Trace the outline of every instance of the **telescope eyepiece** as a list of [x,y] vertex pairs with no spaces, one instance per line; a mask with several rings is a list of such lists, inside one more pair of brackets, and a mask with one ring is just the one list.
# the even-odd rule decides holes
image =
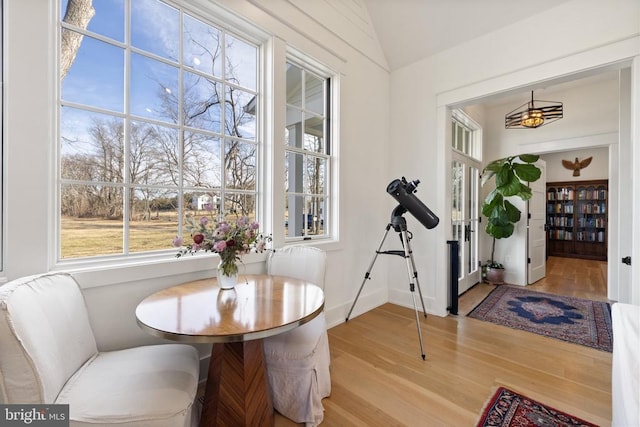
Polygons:
[[415,193],[417,190],[417,186],[418,186],[420,182],[421,181],[417,179],[406,183],[406,191],[409,193]]

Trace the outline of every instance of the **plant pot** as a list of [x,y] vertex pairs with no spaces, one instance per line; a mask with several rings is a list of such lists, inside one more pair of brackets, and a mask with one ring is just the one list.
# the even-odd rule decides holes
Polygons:
[[504,280],[505,268],[487,267],[486,270],[486,282],[493,284],[503,284]]

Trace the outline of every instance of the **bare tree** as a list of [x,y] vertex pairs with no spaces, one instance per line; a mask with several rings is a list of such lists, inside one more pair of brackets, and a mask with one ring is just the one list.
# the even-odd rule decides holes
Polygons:
[[[165,82],[155,78],[162,120],[186,126],[189,130],[177,133],[174,128],[140,121],[130,121],[126,133],[123,119],[97,120],[88,128],[89,141],[83,142],[82,155],[66,155],[62,157],[62,176],[71,180],[102,183],[101,185],[68,186],[63,195],[63,214],[78,216],[122,217],[125,197],[121,184],[125,182],[125,159],[127,159],[128,181],[136,186],[129,191],[129,204],[132,217],[150,219],[153,206],[167,206],[154,201],[167,193],[159,188],[177,188],[181,177],[192,187],[213,188],[219,186],[221,180],[226,180],[228,192],[225,200],[230,201],[231,209],[247,214],[254,211],[255,196],[249,193],[255,189],[256,145],[239,141],[243,137],[242,130],[247,122],[254,120],[255,112],[245,106],[247,93],[216,80],[185,70],[183,91],[169,91]],[[85,28],[95,12],[91,5],[91,0],[69,0],[64,20],[75,26]],[[61,67],[62,79],[71,66],[83,37],[74,31],[66,31],[68,38],[63,37],[61,49]],[[223,133],[234,138],[227,138],[225,149],[215,153],[211,152],[211,136],[197,129],[210,130],[224,129]],[[203,49],[204,54],[210,55],[212,64],[220,60],[219,55],[223,48],[219,45],[212,49]],[[226,113],[225,122],[220,123],[223,107]],[[81,162],[91,166],[82,169]],[[227,81],[238,81],[228,77]],[[226,139],[220,137],[222,145]],[[224,151],[224,159],[219,159]]]
[[[60,68],[60,79],[63,80],[75,60],[78,51],[82,42],[84,36],[80,33],[63,28],[61,35]],[[95,14],[95,10],[92,4],[92,0],[69,0],[68,2],[63,21],[67,23],[83,29],[87,28],[90,21]]]

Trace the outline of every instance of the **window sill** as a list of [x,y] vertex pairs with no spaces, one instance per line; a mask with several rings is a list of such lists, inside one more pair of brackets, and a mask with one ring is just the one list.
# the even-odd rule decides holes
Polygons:
[[[194,255],[186,255],[180,258],[175,258],[175,252],[167,252],[117,259],[101,259],[77,261],[64,261],[55,266],[51,271],[62,271],[72,274],[77,280],[83,289],[149,280],[159,279],[174,276],[178,277],[206,272],[210,277],[219,261],[219,255],[211,253],[198,253]],[[338,240],[304,240],[288,242],[283,246],[296,245],[307,245],[317,247],[328,252],[341,250],[342,246]],[[266,262],[268,252],[259,253],[251,253],[243,256],[243,263],[249,271],[262,270],[254,265]]]
[[[52,271],[63,271],[71,274],[77,279],[82,289],[148,280],[193,274],[207,271],[210,275],[219,262],[219,255],[210,253],[201,253],[193,255],[187,255],[179,259],[170,254],[157,255],[146,257],[138,257],[129,260],[125,259],[114,262],[99,261],[87,262],[74,262],[62,263],[56,266]],[[264,263],[268,252],[245,254],[242,260],[244,265],[248,267],[253,264]]]

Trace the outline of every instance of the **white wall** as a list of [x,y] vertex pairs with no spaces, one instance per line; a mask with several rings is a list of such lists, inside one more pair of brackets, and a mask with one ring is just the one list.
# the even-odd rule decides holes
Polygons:
[[[591,148],[582,150],[574,150],[563,152],[542,155],[540,158],[546,161],[547,171],[547,182],[566,182],[604,179],[608,179],[609,175],[609,148]],[[580,176],[573,176],[573,171],[565,168],[562,163],[562,160],[567,160],[573,163],[577,157],[580,161],[590,157],[592,158],[590,165],[585,168],[580,170]]]
[[[453,106],[477,103],[488,96],[525,90],[533,83],[541,84],[618,63],[628,64],[640,54],[640,3],[634,0],[616,0],[604,3],[596,0],[574,0],[562,4],[557,7],[415,63],[393,72],[391,77],[392,99],[391,134],[398,143],[391,153],[391,170],[409,170],[408,174],[426,173],[433,180],[430,184],[434,190],[430,201],[434,209],[443,219],[442,225],[429,235],[430,241],[423,253],[434,256],[423,260],[419,273],[434,280],[429,285],[427,299],[434,313],[444,314],[446,305],[447,265],[445,243],[450,237],[450,181],[449,174],[450,156],[447,149],[447,131],[448,109]],[[524,34],[536,34],[536,44],[525,49],[521,48]],[[400,302],[401,286],[391,284],[390,294],[391,300]],[[635,86],[632,95],[632,104],[636,109],[640,100],[640,88]],[[511,153],[502,152],[487,156],[487,160]],[[490,126],[486,116],[484,126]],[[580,148],[569,144],[565,148]],[[640,280],[636,280],[635,286],[640,286]]]
[[[379,66],[380,47],[363,29],[345,26],[338,37],[291,2],[221,0],[221,4],[237,18],[245,17],[255,23],[270,36],[269,44],[281,59],[288,43],[338,71],[341,96],[335,119],[342,131],[336,144],[340,179],[339,198],[340,242],[321,246],[328,251],[328,270],[326,278],[326,311],[329,324],[343,322],[394,206],[393,199],[385,193],[386,185],[397,175],[390,172],[388,165],[390,91],[388,72]],[[53,217],[55,190],[56,102],[55,59],[57,10],[49,0],[5,1],[4,20],[6,32],[5,141],[5,263],[4,280],[69,267],[57,265],[50,255],[53,251],[55,223],[47,218]],[[139,329],[135,321],[134,308],[143,297],[156,290],[188,280],[212,276],[215,263],[210,257],[194,257],[177,261],[169,250],[166,256],[112,267],[108,269],[75,266],[72,270],[83,287],[100,349],[115,349],[134,344],[156,341]],[[379,262],[354,311],[354,316],[387,301],[387,264]],[[264,272],[264,254],[244,257],[248,272]],[[344,19],[339,11],[325,5],[322,19],[338,22]],[[213,7],[213,2],[197,0],[199,7]],[[271,226],[282,227],[279,217]],[[275,87],[274,97],[278,96],[281,87]]]

